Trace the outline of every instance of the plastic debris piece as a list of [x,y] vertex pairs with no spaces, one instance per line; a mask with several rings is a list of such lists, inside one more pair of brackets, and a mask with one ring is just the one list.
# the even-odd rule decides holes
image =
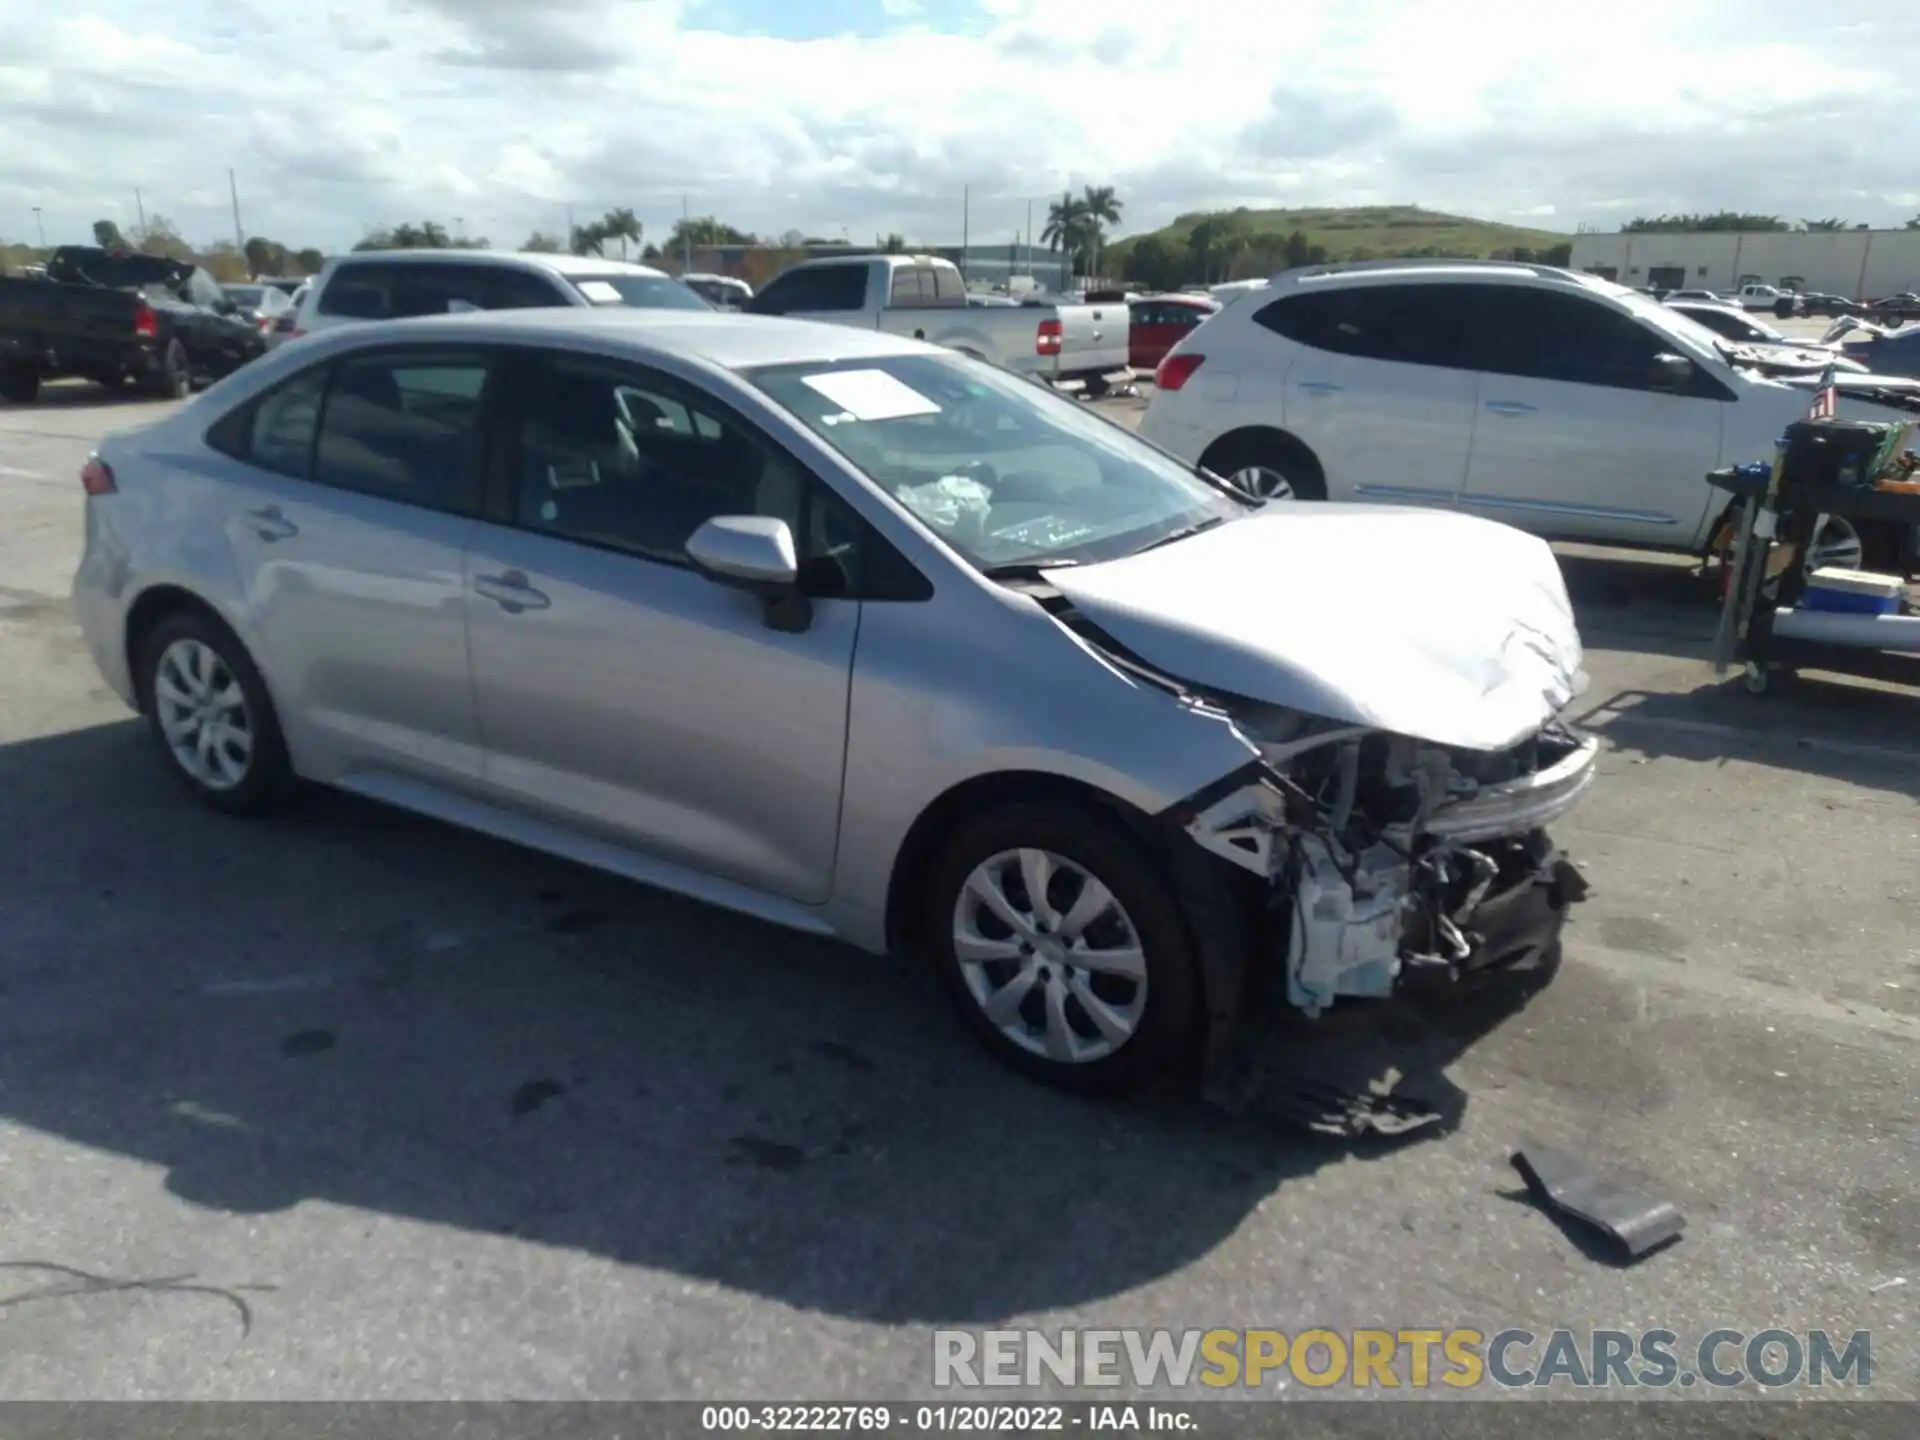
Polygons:
[[1570,1216],[1604,1235],[1621,1250],[1625,1259],[1634,1260],[1678,1238],[1684,1229],[1685,1219],[1671,1202],[1646,1196],[1609,1180],[1572,1155],[1528,1139],[1510,1157],[1537,1203],[1551,1212]]

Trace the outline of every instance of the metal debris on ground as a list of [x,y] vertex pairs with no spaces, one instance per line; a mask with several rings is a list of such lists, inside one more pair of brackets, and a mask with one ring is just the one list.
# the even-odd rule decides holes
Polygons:
[[1551,1213],[1569,1215],[1612,1241],[1626,1260],[1634,1260],[1679,1238],[1686,1221],[1671,1202],[1655,1199],[1610,1181],[1567,1153],[1528,1139],[1510,1157],[1536,1202]]

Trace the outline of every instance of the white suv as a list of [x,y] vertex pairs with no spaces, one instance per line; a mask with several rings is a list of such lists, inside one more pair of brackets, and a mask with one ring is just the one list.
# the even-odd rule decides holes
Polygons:
[[[1787,425],[1807,415],[1812,397],[1806,387],[1763,378],[1733,363],[1737,348],[1658,301],[1597,277],[1518,263],[1395,260],[1289,271],[1226,308],[1178,344],[1161,363],[1139,433],[1160,447],[1266,496],[1387,502],[1467,510],[1542,535],[1696,552],[1719,509],[1705,474],[1722,465],[1769,458]],[[1851,401],[1842,390],[1840,413],[1851,418],[1912,419],[1912,414]]]
[[294,337],[350,323],[473,310],[607,306],[708,310],[714,308],[681,282],[659,270],[598,257],[543,253],[411,249],[352,253],[332,259],[310,283],[293,332]]

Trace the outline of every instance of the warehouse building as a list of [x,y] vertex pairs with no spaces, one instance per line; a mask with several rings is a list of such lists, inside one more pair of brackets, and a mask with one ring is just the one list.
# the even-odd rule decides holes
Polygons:
[[1603,275],[1634,287],[1730,289],[1754,279],[1775,286],[1868,299],[1920,289],[1920,230],[1858,230],[1823,232],[1660,232],[1582,233],[1573,238],[1570,268]]

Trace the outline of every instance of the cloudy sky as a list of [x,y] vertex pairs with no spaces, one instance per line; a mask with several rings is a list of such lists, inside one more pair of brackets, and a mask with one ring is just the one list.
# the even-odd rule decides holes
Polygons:
[[686,203],[750,230],[957,240],[966,186],[975,238],[1010,241],[1034,200],[1092,182],[1117,186],[1131,232],[1195,208],[1405,202],[1568,231],[1650,212],[1730,208],[1895,225],[1920,211],[1920,3],[1910,0],[1116,0],[316,0],[299,6],[255,0],[0,0],[0,239],[33,239],[37,205],[49,241],[78,238],[97,216],[133,221],[136,193],[195,240],[231,235],[226,171],[236,171],[245,229],[296,244],[343,247],[377,224],[434,218],[505,243],[625,204],[660,238]]

